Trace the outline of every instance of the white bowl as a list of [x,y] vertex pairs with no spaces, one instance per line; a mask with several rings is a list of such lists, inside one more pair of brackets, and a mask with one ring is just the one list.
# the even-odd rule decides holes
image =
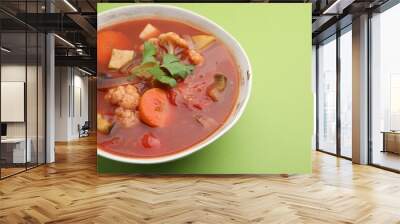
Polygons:
[[212,21],[191,11],[169,5],[151,4],[146,4],[136,4],[129,6],[121,7],[106,11],[98,14],[97,27],[98,30],[120,22],[141,18],[147,18],[152,17],[163,18],[183,22],[210,33],[214,35],[228,47],[235,59],[240,71],[240,77],[239,95],[235,106],[229,117],[221,127],[206,139],[187,149],[173,154],[159,157],[149,158],[135,158],[116,155],[105,151],[97,147],[97,154],[104,157],[117,161],[136,164],[150,164],[161,163],[170,161],[187,156],[203,148],[216,140],[228,131],[238,120],[241,116],[244,110],[250,96],[252,79],[252,72],[250,63],[248,57],[238,41],[221,27]]

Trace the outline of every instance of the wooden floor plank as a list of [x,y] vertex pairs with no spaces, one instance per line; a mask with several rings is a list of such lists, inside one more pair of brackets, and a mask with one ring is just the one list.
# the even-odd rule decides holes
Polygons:
[[159,223],[369,223],[400,223],[400,175],[368,166],[355,165],[348,161],[318,152],[313,153],[313,175],[254,175],[204,176],[184,175],[180,176],[100,175],[96,174],[96,144],[94,136],[66,144],[56,144],[56,163],[43,166],[0,181],[0,223]]

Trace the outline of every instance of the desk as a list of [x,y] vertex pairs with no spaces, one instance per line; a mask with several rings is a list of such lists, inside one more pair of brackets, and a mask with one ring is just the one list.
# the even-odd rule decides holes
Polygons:
[[383,148],[382,152],[390,152],[398,154],[400,154],[400,132],[388,131],[386,132],[382,132],[383,134]]
[[4,138],[6,139],[1,139],[1,147],[2,152],[1,153],[2,159],[6,159],[6,163],[12,163],[16,164],[20,163],[31,162],[31,143],[32,143],[30,138],[27,138],[27,142],[26,153],[25,150],[25,138]]

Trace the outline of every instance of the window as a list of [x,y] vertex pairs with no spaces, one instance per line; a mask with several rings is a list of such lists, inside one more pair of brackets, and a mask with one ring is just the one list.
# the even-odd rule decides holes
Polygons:
[[[46,55],[45,50],[45,34],[27,25],[23,22],[3,12],[0,12],[0,17],[8,23],[0,23],[0,79],[1,83],[0,88],[1,96],[0,103],[2,137],[0,147],[0,178],[4,178],[37,166],[45,162],[45,62]],[[0,1],[0,7],[9,6],[13,9],[18,9],[19,16],[23,16],[27,13],[41,13],[41,6],[45,1]]]
[[371,19],[372,60],[371,83],[371,126],[371,135],[372,145],[370,159],[373,164],[393,169],[400,170],[400,90],[400,35],[400,31],[397,26],[400,20],[400,5],[397,5],[379,14],[375,14]]
[[390,118],[389,116],[390,122],[390,130],[400,130],[400,73],[396,74],[391,74],[390,79]]
[[318,50],[318,108],[318,149],[332,153],[336,153],[336,41],[335,36],[323,43],[319,45]]
[[340,154],[345,157],[352,158],[352,35],[351,26],[350,26],[342,31],[340,38],[340,123],[340,144],[341,142],[340,150]]

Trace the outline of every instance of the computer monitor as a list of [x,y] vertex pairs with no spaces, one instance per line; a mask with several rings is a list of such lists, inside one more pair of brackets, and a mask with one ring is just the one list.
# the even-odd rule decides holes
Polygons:
[[3,137],[7,136],[7,124],[5,123],[1,123],[1,136]]

